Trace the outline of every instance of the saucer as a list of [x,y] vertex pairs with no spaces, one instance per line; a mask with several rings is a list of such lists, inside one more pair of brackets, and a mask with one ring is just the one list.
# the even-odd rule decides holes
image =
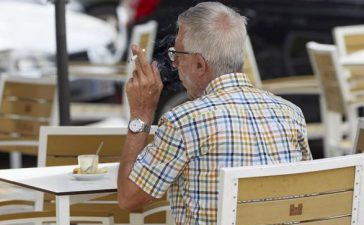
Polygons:
[[95,174],[73,174],[72,172],[72,176],[77,180],[83,181],[96,180],[103,178],[106,174],[107,173]]
[[99,168],[98,173],[92,174],[79,174],[71,173],[72,176],[77,180],[83,181],[96,180],[103,178],[104,176],[108,174],[108,171],[103,168]]

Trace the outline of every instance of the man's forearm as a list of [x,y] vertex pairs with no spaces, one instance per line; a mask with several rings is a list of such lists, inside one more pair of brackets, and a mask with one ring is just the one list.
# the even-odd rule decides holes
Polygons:
[[[155,62],[151,65],[146,58],[142,50],[137,45],[132,45],[132,52],[137,58],[135,61],[135,69],[131,75],[132,75],[126,84],[126,91],[130,109],[130,117],[135,119],[137,118],[150,125],[153,120],[155,112],[163,86],[159,71]],[[121,155],[119,172],[118,177],[118,199],[120,207],[131,209],[140,206],[153,198],[145,192],[129,179],[129,176],[138,155],[147,144],[148,137],[149,133],[144,132],[136,133],[132,133],[129,131],[125,141],[124,147]]]
[[134,183],[129,179],[129,176],[137,157],[141,151],[147,144],[149,134],[145,133],[140,133],[134,134],[129,131],[125,141],[124,147],[121,155],[118,179],[118,196],[119,204],[121,208],[126,208],[130,210],[137,208],[144,204],[153,198],[143,191]]

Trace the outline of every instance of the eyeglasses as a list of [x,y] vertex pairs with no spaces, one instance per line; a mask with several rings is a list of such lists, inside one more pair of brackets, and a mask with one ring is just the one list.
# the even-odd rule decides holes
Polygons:
[[176,54],[196,54],[194,53],[187,52],[181,51],[176,51],[174,47],[170,47],[168,50],[168,56],[170,60],[170,61],[174,62],[176,59]]

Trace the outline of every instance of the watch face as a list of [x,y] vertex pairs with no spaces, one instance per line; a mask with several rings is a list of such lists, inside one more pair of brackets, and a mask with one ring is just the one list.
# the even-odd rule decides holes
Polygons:
[[130,121],[129,125],[129,129],[133,132],[141,132],[142,128],[142,124],[140,120],[138,119],[134,119]]

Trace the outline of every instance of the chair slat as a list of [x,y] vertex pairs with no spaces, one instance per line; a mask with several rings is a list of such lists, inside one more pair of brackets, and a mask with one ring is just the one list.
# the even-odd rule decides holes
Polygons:
[[341,88],[338,81],[332,60],[330,55],[326,54],[318,54],[314,53],[313,57],[316,62],[317,68],[319,71],[319,80],[322,86],[323,90],[323,94],[325,98],[326,103],[328,110],[344,114],[345,112],[344,100],[343,100]]
[[[100,153],[100,157],[113,156],[119,157],[125,140],[125,135],[52,135],[48,137],[47,152],[48,155],[59,156],[77,156],[81,154],[94,154],[102,141],[104,141],[104,145]],[[149,140],[151,140],[154,136],[150,135]],[[67,142],[67,145],[63,144]]]
[[[325,220],[328,218],[351,215],[353,193],[352,191],[340,192],[342,193],[327,194],[316,196],[282,200],[268,201],[252,203],[247,203],[239,204],[237,208],[237,224],[242,225],[275,224],[315,220]],[[311,183],[312,185],[317,183]]]
[[4,89],[4,96],[7,97],[14,96],[22,98],[28,98],[43,99],[51,101],[53,99],[56,88],[54,84],[38,84],[24,83],[14,82],[8,81],[5,86]]
[[144,219],[144,224],[165,224],[166,222],[166,212],[164,211],[162,212],[157,213],[150,215],[146,216]]
[[247,57],[245,57],[244,66],[244,72],[247,76],[253,85],[254,85],[255,87],[257,82],[253,73],[254,73],[252,66],[252,64],[251,60]]
[[356,51],[363,50],[364,48],[364,35],[363,33],[361,34],[349,34],[345,35],[344,40],[346,47],[348,55]]
[[[47,166],[52,166],[71,165],[76,165],[78,162],[77,156],[67,156],[62,155],[58,156],[48,156],[47,159]],[[99,157],[99,162],[102,163],[118,162],[119,160],[119,156],[105,156],[105,157],[100,154]],[[90,153],[85,153],[88,154],[92,154]],[[94,154],[95,152],[91,153]]]
[[24,116],[38,117],[42,117],[46,118],[50,117],[52,110],[52,106],[53,106],[51,102],[37,102],[24,100],[20,99],[16,101],[9,100],[5,98],[2,102],[1,109],[0,113],[4,114],[8,114]]
[[100,152],[100,156],[112,156],[119,155],[121,152],[125,138],[125,136],[119,135],[53,135],[49,136],[47,146],[47,155],[60,156],[77,156],[83,154],[95,154],[98,147],[103,140],[104,146]]
[[39,130],[40,126],[45,126],[49,124],[48,122],[35,121],[31,120],[19,119],[1,118],[0,116],[0,132],[10,133],[11,132],[19,133],[21,135],[27,135],[34,136],[38,137],[39,133]]
[[321,221],[308,222],[303,224],[304,225],[351,225],[351,216],[345,216],[347,217],[336,218],[323,220]]
[[38,146],[0,146],[0,151],[3,152],[7,152],[9,153],[14,152],[18,152],[23,154],[37,156],[38,152]]
[[[15,133],[11,132],[12,133],[5,132],[4,133],[0,133],[0,140],[3,141],[23,141],[32,140],[36,140],[38,139],[38,135],[25,135],[21,136],[19,133]],[[17,136],[12,135],[12,134],[16,134]]]
[[356,147],[355,152],[358,153],[364,152],[364,129],[359,129],[358,132],[357,143]]
[[265,177],[258,177],[246,179],[239,179],[238,201],[243,201],[272,198],[277,198],[287,196],[324,193],[333,192],[344,190],[352,190],[355,177],[355,167],[347,167],[345,168],[319,171],[312,173],[307,173],[284,175]]
[[148,47],[149,42],[150,44],[150,39],[152,38],[151,34],[147,32],[147,33],[142,34],[139,41],[139,46],[143,49],[147,49]]

